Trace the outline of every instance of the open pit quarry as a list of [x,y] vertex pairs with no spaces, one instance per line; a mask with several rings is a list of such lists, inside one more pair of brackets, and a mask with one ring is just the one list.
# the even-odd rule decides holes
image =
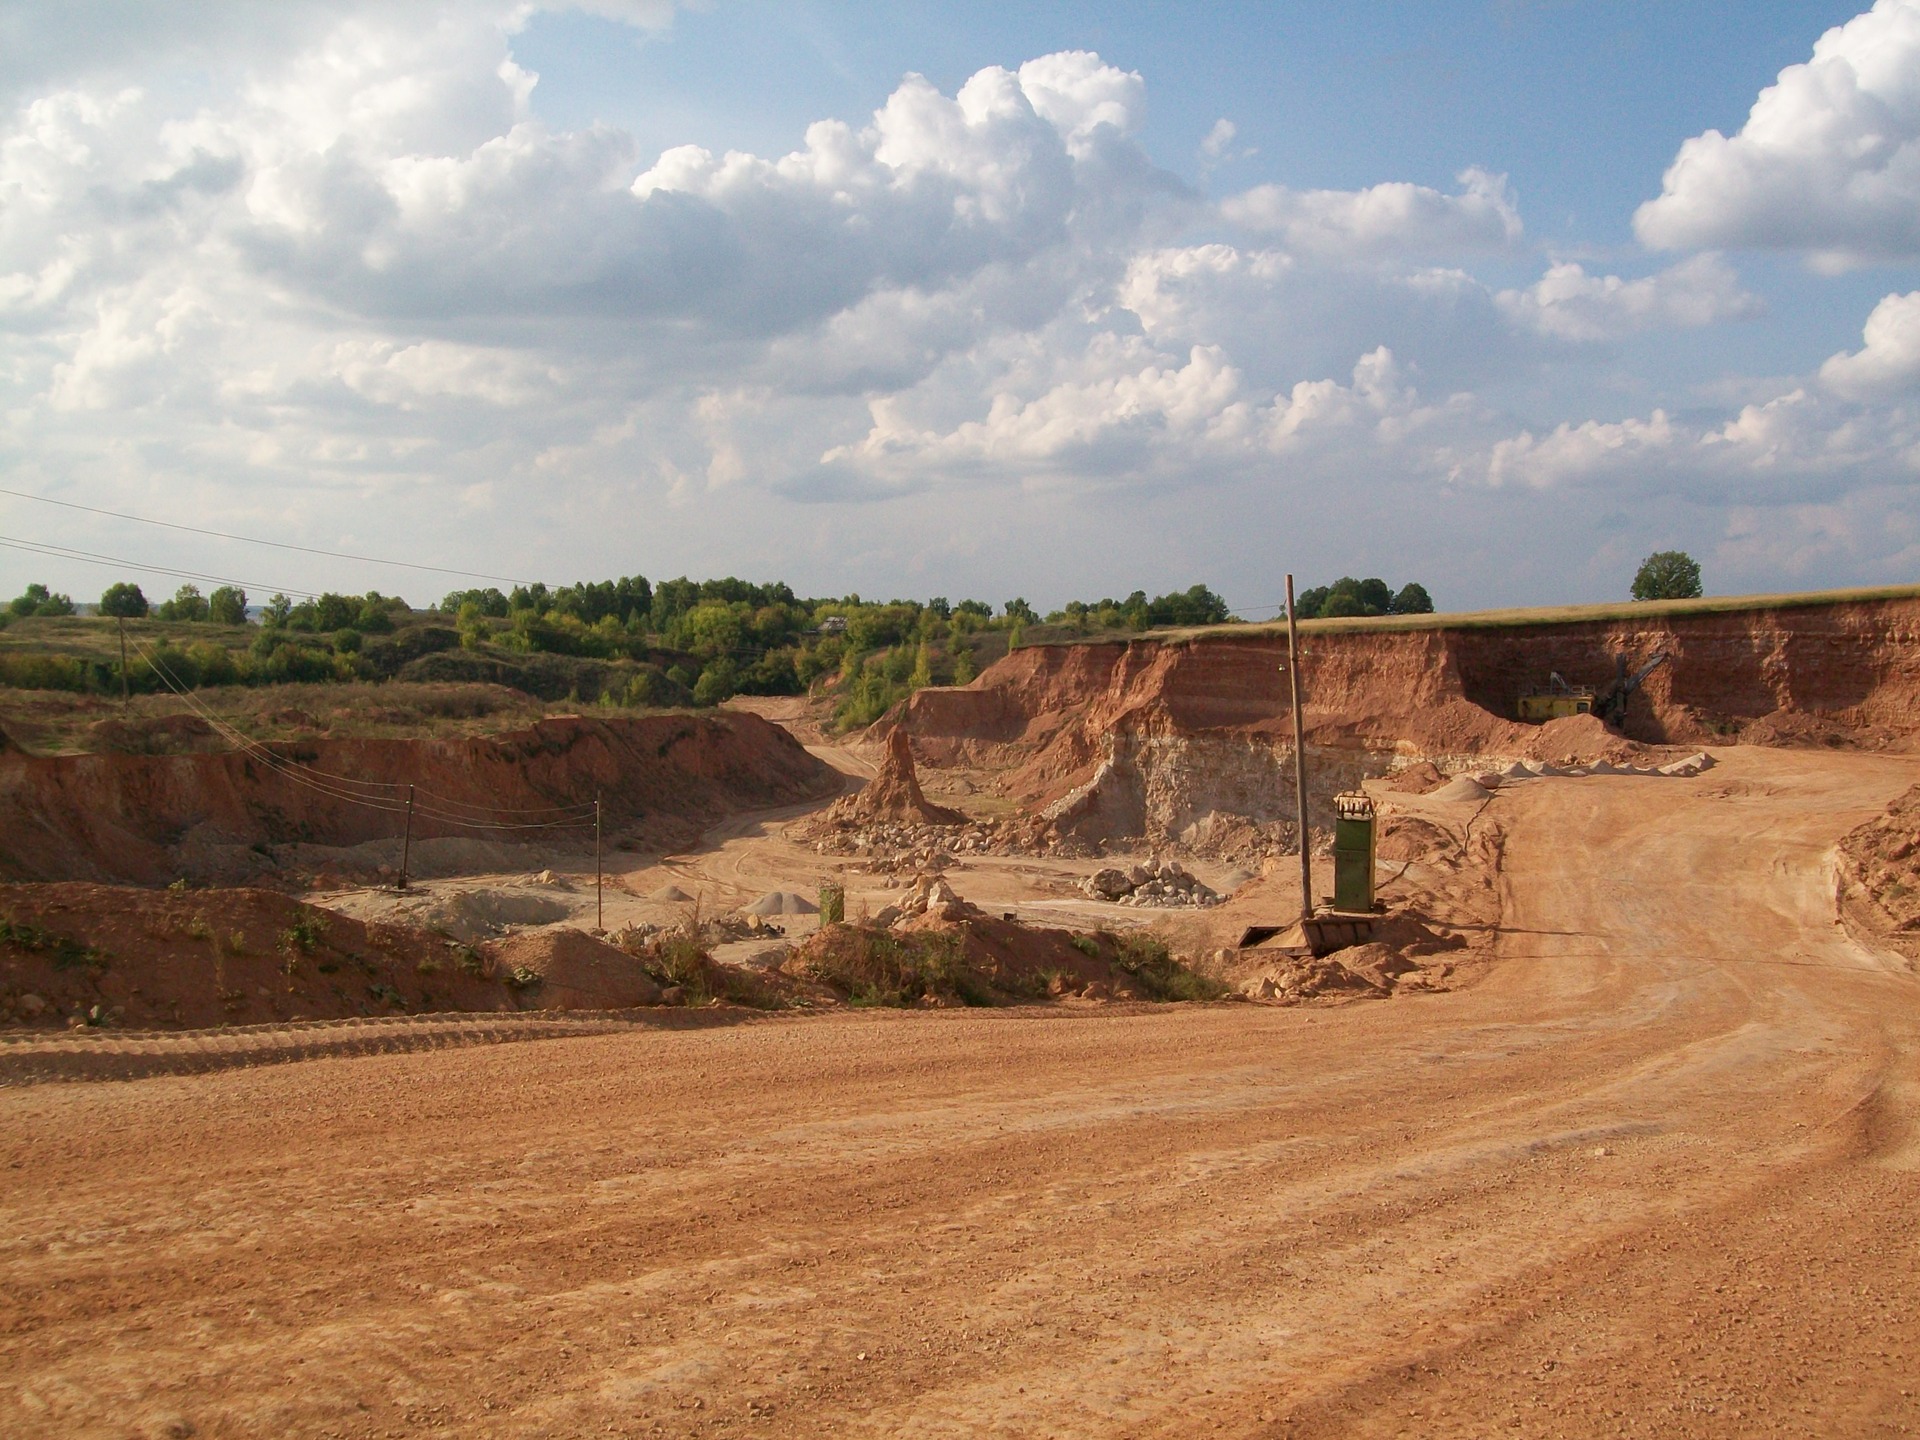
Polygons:
[[[1302,627],[1302,667],[1312,825],[1330,827],[1332,796],[1371,778],[1427,762],[1443,773],[1500,770],[1519,760],[1580,761],[1622,756],[1621,737],[1655,746],[1808,743],[1877,747],[1905,741],[1920,730],[1920,595],[1901,593],[1729,609],[1721,602],[1684,602],[1586,620],[1577,609],[1552,615],[1311,622]],[[981,766],[1002,773],[1001,790],[1058,837],[1091,842],[1134,839],[1206,850],[1291,843],[1293,767],[1284,627],[1197,630],[1181,638],[1046,645],[1020,650],[964,689],[923,690],[876,728],[903,727],[928,764]],[[1555,673],[1599,683],[1612,675],[1617,654],[1639,661],[1662,652],[1670,658],[1635,692],[1619,735],[1582,716],[1543,727],[1515,721],[1516,700]]]
[[[417,885],[376,884],[398,860],[390,812],[363,814],[249,754],[0,755],[0,1360],[0,1434],[11,1436],[1360,1436],[1889,1436],[1920,1426],[1920,590],[1755,602],[1306,625],[1301,639],[1313,827],[1338,791],[1364,789],[1379,810],[1380,926],[1371,942],[1320,958],[1239,948],[1239,934],[1298,911],[1284,633],[1257,626],[1019,649],[964,688],[921,691],[863,736],[825,737],[807,700],[754,700],[701,716],[557,720],[480,741],[300,740],[299,763],[507,810],[604,799],[604,893],[580,844],[416,829]],[[1667,654],[1612,731],[1590,715],[1521,725],[1514,702],[1550,674],[1595,684],[1619,655]],[[846,925],[807,913],[829,883],[844,893]]]

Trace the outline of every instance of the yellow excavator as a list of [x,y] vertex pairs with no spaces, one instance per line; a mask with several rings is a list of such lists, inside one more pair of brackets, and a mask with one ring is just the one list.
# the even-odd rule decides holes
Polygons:
[[1571,684],[1557,671],[1550,672],[1548,686],[1524,694],[1518,699],[1517,715],[1522,722],[1539,723],[1574,715],[1592,713],[1607,724],[1617,728],[1623,720],[1629,699],[1652,672],[1672,658],[1667,652],[1659,652],[1629,676],[1627,655],[1622,652],[1616,654],[1615,678],[1600,690]]

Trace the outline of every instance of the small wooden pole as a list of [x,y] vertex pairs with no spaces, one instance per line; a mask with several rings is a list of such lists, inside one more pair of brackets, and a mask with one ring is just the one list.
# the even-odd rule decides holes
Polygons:
[[404,891],[408,886],[408,871],[410,856],[411,831],[414,808],[414,786],[409,784],[408,792],[403,843],[403,856],[397,888]]
[[602,881],[601,845],[602,828],[600,796],[597,792],[594,804],[594,837],[595,859],[596,909],[596,931],[604,932],[604,919]]
[[1294,577],[1289,573],[1286,578],[1286,590],[1288,625],[1288,662],[1291,696],[1292,727],[1295,746],[1297,835],[1300,851],[1301,875],[1301,917],[1303,921],[1311,919],[1313,912],[1311,855],[1308,819],[1308,790],[1305,759],[1301,680],[1297,636],[1297,622],[1294,597]]
[[130,707],[130,687],[125,626],[125,616],[117,617],[122,666],[123,710]]

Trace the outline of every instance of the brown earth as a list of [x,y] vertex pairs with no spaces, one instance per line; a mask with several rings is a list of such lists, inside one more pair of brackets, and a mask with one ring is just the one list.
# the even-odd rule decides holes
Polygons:
[[1897,950],[1913,959],[1920,959],[1920,786],[1894,800],[1883,815],[1851,832],[1840,845],[1837,860],[1837,886],[1843,920],[1867,943]]
[[0,1024],[54,1025],[85,1018],[115,1030],[264,1024],[278,1021],[396,1014],[425,1010],[489,1011],[522,1008],[518,996],[494,977],[494,971],[427,932],[403,926],[366,924],[266,890],[240,889],[177,892],[76,883],[0,885]]
[[1835,846],[1913,785],[1913,762],[1896,756],[1747,747],[1695,780],[1603,775],[1502,786],[1472,827],[1500,827],[1491,960],[1477,984],[1389,1003],[856,1011],[681,1029],[626,1029],[526,1045],[385,1054],[113,1084],[0,1088],[0,1431],[11,1436],[766,1435],[1245,1436],[1879,1436],[1920,1426],[1920,987],[1905,961],[1863,946],[1834,921]]
[[577,851],[592,846],[591,804],[602,798],[606,844],[654,850],[689,843],[726,813],[837,793],[841,780],[779,727],[750,714],[724,713],[605,719],[556,716],[499,736],[438,739],[317,738],[222,753],[30,755],[15,747],[0,751],[0,877],[29,880],[111,880],[150,884],[176,879],[307,885],[318,872],[347,876],[389,873],[399,866],[407,786],[418,786],[413,828],[413,871],[517,868],[511,848],[535,843]]
[[[1802,601],[1749,608],[1656,607],[1603,619],[1483,622],[1469,616],[1383,622],[1308,622],[1302,636],[1303,692],[1314,825],[1331,827],[1330,797],[1371,777],[1423,761],[1449,773],[1519,760],[1669,760],[1680,752],[1644,748],[1736,742],[1910,748],[1920,731],[1920,596]],[[1177,636],[1027,647],[1010,655],[966,687],[920,691],[878,724],[877,733],[903,727],[927,764],[980,768],[1000,776],[1000,793],[1043,818],[1056,836],[1095,844],[1130,838],[1221,853],[1290,847],[1293,770],[1284,634],[1267,627],[1225,627]],[[1605,684],[1620,653],[1636,664],[1659,651],[1672,656],[1634,695],[1620,736],[1584,716],[1537,728],[1511,719],[1518,696],[1556,671],[1577,682]]]
[[920,825],[956,826],[966,823],[967,817],[959,811],[929,803],[922,790],[917,776],[908,734],[904,728],[895,726],[886,733],[882,741],[883,752],[875,773],[860,789],[836,802],[821,819],[828,826],[851,827],[886,822]]

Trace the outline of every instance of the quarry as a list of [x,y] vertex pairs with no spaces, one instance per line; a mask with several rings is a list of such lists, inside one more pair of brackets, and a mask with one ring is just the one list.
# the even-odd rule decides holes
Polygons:
[[[1920,1421],[1920,588],[1303,623],[1295,692],[1285,626],[1233,624],[1020,644],[964,684],[922,686],[867,726],[836,730],[832,697],[815,692],[643,713],[517,709],[422,735],[350,708],[281,709],[261,739],[206,702],[104,707],[58,746],[41,712],[0,699],[0,1377],[8,1435],[1088,1435],[1887,1434]],[[1344,888],[1364,843],[1365,908]]]

